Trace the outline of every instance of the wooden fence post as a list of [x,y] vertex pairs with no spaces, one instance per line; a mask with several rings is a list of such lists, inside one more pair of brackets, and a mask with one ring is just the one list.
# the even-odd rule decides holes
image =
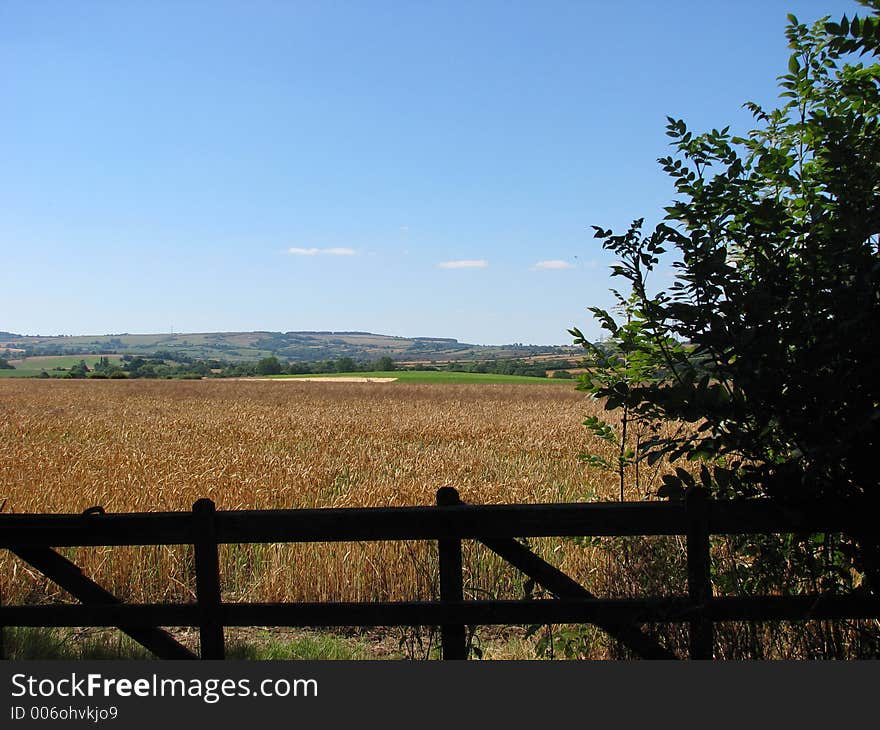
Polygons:
[[195,528],[194,551],[196,574],[196,591],[198,604],[201,611],[200,634],[200,659],[225,659],[224,630],[220,614],[221,606],[218,549],[214,519],[216,505],[209,499],[203,498],[195,502],[192,509],[195,517]]
[[690,622],[689,659],[713,659],[713,626],[711,618],[707,618],[705,609],[712,596],[710,568],[710,538],[708,519],[708,502],[705,489],[691,486],[686,492],[685,505],[687,520],[687,558],[688,592],[694,614]]
[[[440,598],[442,602],[463,600],[463,577],[461,539],[438,539],[438,548],[440,588]],[[464,624],[442,624],[441,631],[442,659],[447,660],[463,660],[467,658],[466,634]],[[457,491],[451,487],[442,487],[437,491],[436,500],[437,506],[448,506],[461,504]]]
[[[0,623],[0,660],[6,660],[5,643],[5,627]],[[0,606],[2,606],[2,593],[0,593]]]

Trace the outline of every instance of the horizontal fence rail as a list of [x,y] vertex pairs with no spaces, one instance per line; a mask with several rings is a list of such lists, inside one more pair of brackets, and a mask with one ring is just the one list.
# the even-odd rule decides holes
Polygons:
[[[690,489],[684,501],[672,502],[600,503],[521,505],[462,505],[455,490],[446,486],[437,493],[437,506],[423,507],[245,511],[217,511],[210,500],[200,499],[189,512],[107,514],[95,507],[80,515],[42,514],[0,514],[0,547],[11,551],[80,600],[82,605],[0,606],[0,626],[116,626],[161,658],[198,658],[159,626],[198,626],[202,658],[224,658],[224,626],[440,626],[443,659],[466,659],[466,626],[518,624],[588,623],[597,625],[641,657],[669,659],[678,657],[642,631],[641,624],[681,622],[690,624],[689,658],[710,659],[713,655],[713,621],[741,621],[872,618],[880,617],[880,597],[827,595],[713,597],[709,561],[710,535],[836,532],[873,534],[875,512],[861,505],[815,502],[787,508],[766,500],[712,502],[701,489]],[[316,603],[223,603],[217,545],[236,543],[386,541],[431,539],[439,544],[440,600],[425,602]],[[669,598],[602,599],[513,539],[518,537],[629,536],[638,535],[682,535],[687,537],[688,595]],[[51,548],[66,547],[192,544],[195,558],[197,602],[189,604],[126,604],[82,574],[79,568]],[[477,540],[552,593],[554,599],[513,601],[463,600],[461,540]]]
[[[524,505],[460,505],[433,507],[355,508],[253,511],[216,511],[214,518],[217,543],[337,542],[344,541],[467,539],[514,537],[684,535],[688,532],[685,502],[585,503]],[[53,545],[57,547],[190,544],[199,519],[190,512],[155,512],[76,515],[66,514],[0,514],[0,547]],[[797,510],[782,508],[768,501],[752,500],[741,502],[709,502],[707,518],[710,534],[737,534],[799,532],[837,532],[876,529],[876,519],[869,513],[837,504],[814,503]]]

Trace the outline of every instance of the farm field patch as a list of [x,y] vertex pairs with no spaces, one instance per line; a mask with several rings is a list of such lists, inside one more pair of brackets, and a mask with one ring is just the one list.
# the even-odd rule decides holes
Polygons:
[[[555,381],[547,378],[510,375],[441,371],[410,371],[397,370],[389,371],[294,375],[286,375],[270,376],[271,379],[285,380],[304,379],[317,379],[360,378],[377,379],[394,378],[396,382],[405,383],[415,383],[436,384],[449,383],[474,384],[561,384],[561,379]],[[573,387],[572,382],[568,381],[569,390]]]
[[[592,415],[614,419],[599,402],[576,390],[573,382],[441,383],[395,382],[384,384],[290,380],[278,385],[256,380],[0,380],[0,504],[6,513],[77,513],[100,504],[107,512],[188,511],[199,497],[212,498],[219,510],[432,505],[439,486],[455,486],[465,502],[480,504],[571,502],[618,499],[618,476],[577,457],[588,450],[611,462],[617,457],[613,445],[591,439],[582,421]],[[220,548],[221,585],[225,602],[434,600],[438,596],[436,543],[419,541],[225,545]],[[529,548],[596,594],[615,598],[686,593],[684,538],[528,539]],[[190,602],[194,596],[193,554],[190,546],[76,548],[61,551],[90,577],[128,602]],[[466,598],[520,599],[531,590],[522,574],[477,542],[462,542]],[[5,551],[0,551],[0,594],[6,604],[70,601],[68,594]],[[527,658],[537,638],[520,634],[486,634],[485,657]],[[638,487],[630,470],[624,487],[627,500],[645,499],[655,490],[668,465],[643,468]],[[430,634],[395,628],[384,637],[415,658],[430,644]],[[614,656],[599,630],[577,635],[577,654],[598,658]],[[788,656],[797,635],[784,630],[767,634],[777,656]],[[672,646],[686,647],[686,630],[672,627],[667,633]],[[719,565],[736,557],[722,544],[713,554]],[[733,625],[724,640],[733,646],[743,638],[742,630]]]
[[[8,362],[16,369],[0,369],[0,377],[10,378],[39,376],[42,371],[50,372],[56,369],[67,370],[83,361],[91,370],[100,359],[102,355],[62,355],[58,356],[41,356],[22,359],[12,359]],[[103,355],[112,363],[117,364],[121,362],[121,355],[115,354]]]
[[[213,498],[219,509],[251,509],[431,505],[440,486],[455,485],[467,502],[484,503],[579,501],[614,492],[614,475],[592,470],[576,457],[584,442],[583,416],[599,407],[568,385],[396,382],[384,385],[338,382],[285,382],[281,388],[261,381],[121,381],[7,380],[0,382],[0,497],[6,512],[78,512],[99,504],[109,512],[187,510],[201,497]],[[224,546],[222,552],[224,587],[228,600],[399,600],[431,597],[436,546],[415,542]],[[190,600],[189,554],[186,548],[84,548],[71,554],[90,576],[128,600]],[[521,592],[515,571],[472,544],[467,549],[474,591]],[[12,558],[0,554],[0,590],[6,602],[43,600],[63,595],[48,581],[11,569]],[[588,570],[584,550],[572,544],[552,556],[576,571]]]

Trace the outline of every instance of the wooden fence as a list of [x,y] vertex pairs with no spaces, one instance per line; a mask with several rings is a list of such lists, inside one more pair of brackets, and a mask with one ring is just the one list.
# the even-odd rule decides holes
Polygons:
[[[191,512],[108,514],[95,507],[80,515],[0,515],[0,544],[72,594],[81,604],[0,606],[0,626],[65,627],[98,626],[119,628],[162,659],[199,659],[159,626],[199,627],[201,659],[224,659],[224,626],[440,626],[443,659],[467,659],[466,626],[587,623],[598,626],[642,658],[671,659],[679,658],[642,630],[641,625],[658,622],[689,623],[689,658],[713,658],[713,622],[863,618],[880,618],[880,598],[867,595],[822,595],[713,597],[710,570],[710,535],[723,534],[844,532],[855,535],[875,533],[873,512],[835,504],[811,504],[788,509],[764,500],[717,502],[708,500],[702,489],[690,489],[684,501],[479,506],[462,504],[455,489],[444,487],[437,492],[437,506],[425,507],[250,511],[217,511],[210,499],[197,500]],[[223,603],[218,558],[218,544],[358,541],[437,540],[439,560],[440,596],[438,601],[342,603]],[[687,540],[687,596],[601,599],[518,542],[516,537],[629,536],[639,535],[684,535]],[[87,577],[52,547],[193,544],[196,575],[196,602],[185,604],[126,604]],[[464,600],[461,541],[478,540],[556,597],[544,600]]]

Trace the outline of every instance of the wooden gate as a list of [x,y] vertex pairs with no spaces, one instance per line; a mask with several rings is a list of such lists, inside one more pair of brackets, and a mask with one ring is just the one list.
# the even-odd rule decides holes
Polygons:
[[[713,502],[698,488],[690,489],[684,501],[475,506],[463,504],[453,487],[439,489],[436,506],[424,507],[249,511],[217,511],[210,499],[197,500],[191,512],[107,514],[95,507],[80,515],[0,514],[0,544],[73,595],[81,604],[0,606],[0,626],[70,627],[75,626],[117,627],[159,657],[169,659],[221,659],[225,657],[224,630],[225,626],[440,626],[443,659],[467,659],[466,626],[588,623],[598,626],[637,655],[649,659],[679,658],[640,628],[645,624],[672,621],[690,625],[689,658],[713,658],[713,622],[861,618],[880,618],[880,598],[868,595],[825,595],[713,597],[710,569],[710,535],[717,534],[843,532],[857,534],[873,531],[870,511],[819,502],[788,510],[766,500]],[[438,543],[440,600],[407,602],[227,603],[221,600],[218,544],[238,543],[432,540]],[[600,598],[517,541],[517,537],[630,536],[639,535],[684,535],[687,541],[687,595],[630,599]],[[193,544],[196,576],[196,603],[126,604],[83,574],[80,569],[52,548],[56,547]],[[464,600],[461,540],[477,540],[555,596],[548,600]],[[174,639],[162,626],[198,626],[200,638],[199,657]]]

